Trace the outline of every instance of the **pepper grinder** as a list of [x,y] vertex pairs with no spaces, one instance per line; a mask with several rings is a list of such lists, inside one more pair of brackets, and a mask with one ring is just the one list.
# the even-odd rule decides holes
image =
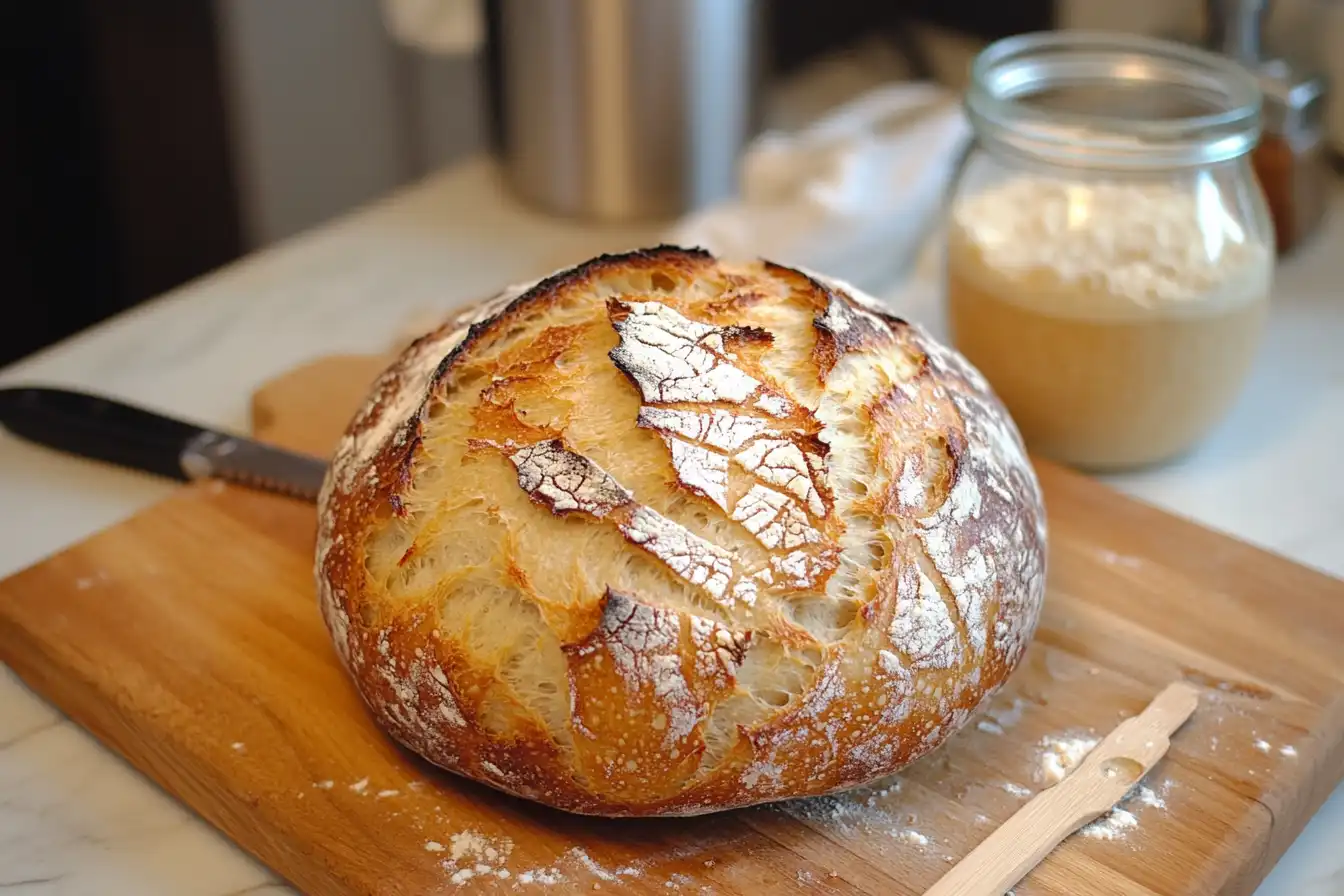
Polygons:
[[1325,113],[1327,85],[1323,76],[1295,61],[1267,53],[1263,43],[1263,25],[1270,3],[1266,0],[1206,0],[1208,47],[1231,57],[1256,73],[1264,96],[1262,138],[1251,160],[1273,218],[1278,254],[1288,253],[1319,227],[1325,213],[1328,196],[1329,163],[1326,154]]

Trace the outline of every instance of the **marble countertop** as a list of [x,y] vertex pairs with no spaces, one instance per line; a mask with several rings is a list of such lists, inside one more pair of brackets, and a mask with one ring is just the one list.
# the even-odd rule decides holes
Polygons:
[[[267,378],[314,357],[334,352],[382,350],[412,321],[586,256],[656,241],[659,228],[592,228],[559,223],[523,208],[506,193],[492,165],[478,157],[367,208],[238,262],[0,372],[0,383],[38,382],[94,389],[216,426],[243,428],[250,391]],[[1270,331],[1252,380],[1228,419],[1195,454],[1173,466],[1106,480],[1129,494],[1344,578],[1344,478],[1335,474],[1344,428],[1344,249],[1344,189],[1337,189],[1329,229],[1279,269]],[[8,670],[0,666],[0,890],[9,896],[168,896],[221,896],[291,892],[288,887],[23,686]],[[0,435],[0,507],[5,508],[5,538],[0,540],[0,576],[16,571],[168,495],[171,484],[55,454]],[[1259,896],[1325,896],[1344,892],[1344,793],[1338,789],[1258,891]]]

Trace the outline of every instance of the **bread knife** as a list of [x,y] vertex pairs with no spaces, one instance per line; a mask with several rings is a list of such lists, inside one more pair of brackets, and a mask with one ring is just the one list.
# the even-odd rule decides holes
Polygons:
[[325,460],[171,417],[110,398],[68,389],[39,387],[0,388],[0,426],[17,437],[62,452],[186,482],[210,478],[315,502],[328,466]]

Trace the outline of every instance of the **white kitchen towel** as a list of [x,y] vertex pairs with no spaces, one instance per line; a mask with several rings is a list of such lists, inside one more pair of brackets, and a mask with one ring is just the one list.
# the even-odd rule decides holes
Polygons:
[[815,269],[877,294],[887,293],[910,271],[922,246],[938,225],[949,183],[970,132],[955,92],[931,82],[907,82],[884,85],[859,96],[795,133],[766,132],[747,147],[740,164],[740,196],[692,214],[673,227],[667,239],[683,245],[698,245],[724,256],[761,257]]
[[475,52],[482,42],[484,30],[479,0],[381,0],[383,18],[387,28],[394,38],[407,46],[438,55],[463,55]]

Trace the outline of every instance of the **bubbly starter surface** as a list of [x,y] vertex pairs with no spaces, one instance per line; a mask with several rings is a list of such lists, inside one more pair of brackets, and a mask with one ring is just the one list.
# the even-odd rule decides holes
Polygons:
[[1022,176],[963,199],[954,207],[948,241],[948,312],[954,343],[985,375],[1011,411],[1032,451],[1083,468],[1114,469],[1164,461],[1189,449],[1230,408],[1251,366],[1266,314],[1273,264],[1271,248],[1251,239],[1219,203],[1217,192],[1162,183],[1079,183]]

